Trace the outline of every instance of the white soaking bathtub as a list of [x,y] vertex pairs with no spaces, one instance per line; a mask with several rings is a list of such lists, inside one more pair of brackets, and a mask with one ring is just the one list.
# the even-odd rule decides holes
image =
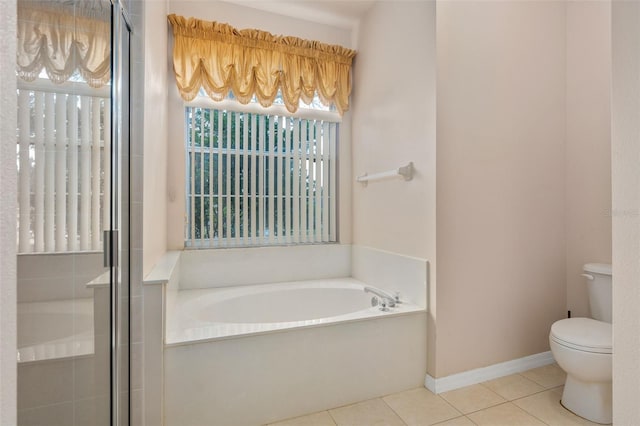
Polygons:
[[22,363],[88,355],[94,353],[94,331],[93,298],[74,299],[39,302],[25,302],[17,304],[17,329],[18,362]]
[[364,292],[365,283],[351,277],[221,288],[168,290],[166,296],[166,312],[164,362],[164,413],[166,426],[212,425],[239,426],[258,425],[422,386],[426,372],[426,338],[427,316],[425,307],[403,302],[385,312],[370,305],[373,294]]
[[366,284],[353,278],[339,278],[318,280],[221,288],[190,290],[181,290],[169,297],[170,308],[167,313],[166,343],[170,345],[205,340],[269,332],[279,330],[315,326],[386,316],[391,316],[423,311],[424,309],[416,305],[404,302],[382,312],[378,306],[371,306],[371,300],[375,295],[364,291]]

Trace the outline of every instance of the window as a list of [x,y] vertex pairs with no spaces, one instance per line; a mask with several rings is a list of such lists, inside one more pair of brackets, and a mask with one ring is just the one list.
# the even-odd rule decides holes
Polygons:
[[16,65],[18,81],[17,165],[18,177],[18,253],[89,251],[101,250],[102,229],[109,221],[109,210],[104,203],[109,199],[110,159],[110,135],[111,27],[111,9],[94,2],[19,1],[18,6]]
[[[274,34],[256,29],[239,30],[225,23],[204,21],[171,14],[168,19],[173,28],[173,67],[180,96],[188,103],[185,112],[186,136],[186,209],[185,246],[190,247],[229,247],[336,242],[336,162],[338,123],[343,113],[348,110],[351,90],[351,67],[356,51],[341,46]],[[324,109],[301,112],[300,103],[314,104],[314,97],[333,107],[335,112]],[[203,91],[216,103],[206,103],[197,98]],[[262,108],[250,103],[253,98]]]
[[185,246],[190,247],[231,247],[336,242],[336,161],[338,126],[337,114],[313,110],[294,118],[288,114],[266,113],[256,108],[237,107],[222,109],[187,105],[185,109],[186,136],[186,225]]
[[109,87],[94,89],[81,82],[67,82],[64,86],[54,85],[46,79],[42,78],[32,83],[21,82],[18,87],[18,127],[17,162],[19,191],[18,208],[18,253],[27,253],[86,251],[101,250],[102,228],[109,220],[109,211],[103,207],[109,196],[108,187],[103,183],[109,179],[110,113]]

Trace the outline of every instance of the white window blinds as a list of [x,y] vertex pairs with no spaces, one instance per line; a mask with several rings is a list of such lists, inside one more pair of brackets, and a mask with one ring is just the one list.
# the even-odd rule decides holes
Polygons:
[[186,178],[187,209],[185,242],[187,247],[230,247],[328,242],[336,241],[336,158],[338,122],[319,119],[298,118],[283,115],[250,113],[190,106],[185,108],[186,138]]
[[102,229],[109,220],[109,209],[104,208],[109,197],[109,186],[104,183],[109,181],[110,121],[110,103],[108,91],[97,91],[78,84],[67,90],[71,93],[53,91],[46,83],[40,88],[34,83],[32,88],[22,87],[18,90],[18,144],[17,148],[19,189],[18,232],[18,253],[84,251],[101,250]]

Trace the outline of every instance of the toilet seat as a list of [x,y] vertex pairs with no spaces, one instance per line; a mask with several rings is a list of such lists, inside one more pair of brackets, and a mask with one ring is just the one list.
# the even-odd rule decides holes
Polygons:
[[603,322],[588,318],[570,318],[557,321],[552,325],[550,335],[551,339],[560,345],[579,351],[603,354],[612,354],[612,327],[610,323]]

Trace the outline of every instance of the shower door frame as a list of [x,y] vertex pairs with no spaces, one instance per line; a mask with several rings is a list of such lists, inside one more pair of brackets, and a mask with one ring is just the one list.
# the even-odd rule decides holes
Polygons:
[[105,266],[110,266],[110,422],[112,426],[129,425],[131,417],[130,388],[130,239],[130,90],[131,22],[121,0],[111,0],[112,8],[112,47],[111,126],[112,142],[110,226],[105,232]]

